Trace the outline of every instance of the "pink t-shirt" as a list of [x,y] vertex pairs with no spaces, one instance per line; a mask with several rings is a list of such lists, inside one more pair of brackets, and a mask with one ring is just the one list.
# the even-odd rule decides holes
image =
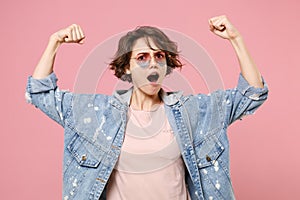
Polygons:
[[107,188],[107,199],[110,200],[151,200],[155,199],[166,200],[186,200],[190,199],[185,182],[185,169],[177,143],[171,128],[166,117],[163,104],[159,104],[152,111],[144,111],[129,109],[127,126],[124,141],[119,159],[111,176]]

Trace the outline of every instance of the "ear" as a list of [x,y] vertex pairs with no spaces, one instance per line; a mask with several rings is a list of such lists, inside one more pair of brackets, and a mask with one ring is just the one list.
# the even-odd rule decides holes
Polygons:
[[128,64],[125,68],[125,73],[127,74],[131,74],[130,67]]

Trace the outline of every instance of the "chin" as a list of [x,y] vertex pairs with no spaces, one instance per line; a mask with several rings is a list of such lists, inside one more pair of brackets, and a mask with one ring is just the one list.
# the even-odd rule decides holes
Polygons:
[[161,84],[154,84],[150,83],[152,84],[146,85],[140,88],[141,91],[146,94],[150,96],[151,96],[155,95],[154,96],[158,94],[161,88]]

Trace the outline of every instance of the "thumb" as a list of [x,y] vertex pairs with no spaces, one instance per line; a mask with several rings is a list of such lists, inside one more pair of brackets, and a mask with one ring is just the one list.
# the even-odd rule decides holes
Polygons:
[[66,42],[70,41],[70,36],[67,31],[63,30],[62,30],[58,32],[57,31],[57,36],[59,41],[62,42]]

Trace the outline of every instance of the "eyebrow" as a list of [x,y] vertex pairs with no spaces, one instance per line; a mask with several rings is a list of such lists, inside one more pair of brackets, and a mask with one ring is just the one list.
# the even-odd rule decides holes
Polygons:
[[[141,51],[143,52],[139,52],[135,55],[144,54],[150,54],[150,52],[148,51]],[[166,53],[162,50],[158,50],[153,52],[155,53],[153,54],[162,53]]]

